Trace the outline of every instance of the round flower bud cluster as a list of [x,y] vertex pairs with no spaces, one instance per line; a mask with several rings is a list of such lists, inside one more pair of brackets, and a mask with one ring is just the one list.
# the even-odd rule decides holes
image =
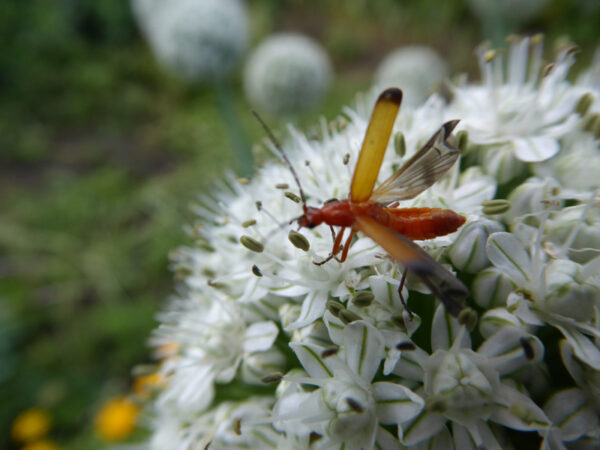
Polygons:
[[133,10],[142,31],[159,62],[182,78],[190,81],[199,82],[210,81],[227,75],[241,58],[247,46],[248,40],[248,26],[245,6],[241,0],[174,0],[167,2],[158,0],[132,0]]
[[270,36],[257,46],[249,57],[244,70],[244,84],[245,92],[250,102],[259,110],[274,113],[292,113],[312,107],[320,100],[326,91],[330,82],[332,70],[328,56],[324,49],[315,41],[305,36],[287,33],[281,33]]
[[396,49],[387,55],[377,68],[374,79],[376,85],[383,88],[390,86],[401,86],[404,94],[403,101],[404,105],[417,106],[423,103],[432,89],[448,75],[448,71],[446,63],[433,49],[422,46],[408,46]]
[[[303,213],[303,198],[311,207],[347,195],[377,92],[368,93],[336,121],[322,124],[320,137],[311,139],[293,128],[282,146],[288,163],[273,161],[262,167],[251,181],[227,175],[220,189],[202,199],[196,209],[200,222],[189,230],[195,245],[175,251],[172,266],[180,282],[177,295],[159,316],[160,324],[152,338],[161,382],[146,406],[150,448],[275,449],[521,448],[523,442],[543,449],[600,448],[600,329],[597,323],[600,309],[600,174],[593,163],[578,181],[566,175],[600,147],[596,118],[600,108],[599,73],[595,64],[575,85],[566,79],[574,54],[565,48],[550,67],[541,66],[541,38],[513,40],[504,61],[493,49],[479,49],[483,82],[456,85],[450,104],[436,94],[417,107],[400,109],[381,166],[362,173],[387,179],[407,163],[401,177],[409,176],[412,182],[395,186],[394,194],[403,200],[398,206],[391,197],[385,207],[411,208],[400,214],[412,217],[424,208],[452,209],[467,220],[457,232],[412,244],[383,225],[370,232],[393,256],[360,231],[350,240],[345,261],[329,258],[338,229],[322,225],[299,229],[293,219]],[[424,191],[450,149],[459,149],[460,157],[437,182]],[[470,293],[461,306],[451,302],[462,282]],[[280,156],[274,142],[268,148]],[[448,132],[440,142],[440,130]],[[361,179],[354,187],[365,188]]]

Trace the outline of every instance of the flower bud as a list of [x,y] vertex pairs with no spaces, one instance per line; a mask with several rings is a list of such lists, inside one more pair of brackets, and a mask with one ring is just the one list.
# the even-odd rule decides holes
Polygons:
[[229,74],[243,54],[248,42],[248,18],[244,2],[237,0],[213,0],[168,2],[159,2],[152,0],[133,0],[134,13],[158,61],[183,78],[190,81],[211,81]]
[[499,184],[504,184],[520,175],[525,169],[525,164],[514,156],[514,152],[510,146],[506,145],[507,146],[493,146],[483,150],[483,154],[481,163],[487,173],[494,176],[497,180]]
[[590,108],[593,104],[595,100],[593,93],[588,92],[581,97],[578,102],[576,106],[575,110],[579,115],[584,116],[587,114]]
[[598,176],[600,172],[600,153],[597,149],[597,143],[589,137],[586,141],[582,139],[578,141],[579,146],[571,148],[570,152],[559,155],[554,164],[554,175],[564,187],[582,190],[590,190],[600,186],[600,180]]
[[422,46],[405,46],[397,49],[388,54],[378,67],[375,74],[375,83],[382,87],[393,86],[401,86],[404,94],[403,105],[416,106],[422,104],[426,99],[431,89],[436,82],[445,78],[448,71],[445,61],[432,49]]
[[508,295],[515,287],[512,281],[500,271],[494,267],[490,267],[478,273],[473,282],[471,289],[472,295],[476,303],[480,306],[486,309],[506,305],[506,299]]
[[550,178],[544,180],[537,178],[531,178],[514,189],[508,196],[508,200],[511,204],[511,208],[504,216],[505,220],[511,224],[523,218],[528,224],[532,221],[537,225],[531,216],[546,209],[548,201],[555,200],[559,190],[559,186],[556,181]]
[[505,308],[496,308],[486,312],[479,320],[479,330],[483,337],[487,338],[495,334],[504,327],[511,326],[522,328],[522,322]]
[[320,44],[309,38],[298,34],[280,33],[270,36],[255,49],[248,59],[244,72],[244,87],[246,94],[253,105],[260,110],[275,113],[295,113],[300,110],[313,106],[322,96],[329,84],[332,71],[328,56]]
[[296,304],[288,303],[284,303],[279,309],[279,313],[280,319],[283,329],[289,329],[290,325],[294,323],[299,317],[301,312],[301,306]]
[[475,273],[480,271],[490,264],[487,256],[486,247],[487,237],[494,232],[503,231],[503,227],[497,222],[487,219],[481,219],[474,222],[471,222],[462,227],[457,238],[450,248],[448,253],[453,265],[460,270],[470,273]]
[[262,384],[265,382],[262,380],[276,372],[282,372],[285,370],[287,361],[284,355],[277,349],[273,347],[267,351],[251,353],[244,358],[242,369],[242,378],[245,383],[254,384]]
[[471,409],[480,408],[484,411],[493,393],[493,388],[484,374],[467,354],[454,352],[438,351],[442,353],[429,362],[437,364],[429,368],[429,376],[426,376],[426,390],[431,396],[440,400],[445,399],[449,409],[467,407]]
[[555,313],[565,317],[570,317],[578,321],[584,322],[594,315],[594,309],[598,298],[600,298],[600,289],[596,286],[583,282],[578,282],[578,277],[581,267],[580,265],[572,261],[564,259],[557,259],[550,262],[547,267],[546,271],[547,295],[545,301],[548,308]]
[[[584,209],[586,205],[578,205],[577,207],[565,208],[553,215],[551,219],[547,221],[547,234],[550,240],[558,246],[562,246],[566,244],[570,247],[565,249],[571,259],[579,263],[584,263],[597,256],[597,252],[592,250],[600,248],[600,218],[598,209],[592,207],[584,217]],[[573,237],[572,233],[576,228],[576,233]],[[592,249],[587,251],[584,249]]]

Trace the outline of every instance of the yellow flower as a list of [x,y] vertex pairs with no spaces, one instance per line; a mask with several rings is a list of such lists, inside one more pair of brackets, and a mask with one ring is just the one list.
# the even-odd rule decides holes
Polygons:
[[12,437],[15,441],[27,443],[38,440],[47,434],[51,425],[51,419],[50,415],[47,411],[40,408],[31,408],[20,413],[15,419],[12,425],[11,433]]
[[47,440],[41,440],[29,444],[21,448],[23,449],[20,450],[59,450],[59,447],[51,441]]
[[149,398],[161,388],[164,384],[165,378],[162,374],[158,373],[151,373],[153,374],[143,375],[136,378],[133,384],[133,390],[136,395],[143,399]]
[[119,397],[107,401],[99,410],[95,419],[95,429],[100,438],[107,441],[118,441],[123,440],[131,434],[135,427],[140,407],[125,397]]

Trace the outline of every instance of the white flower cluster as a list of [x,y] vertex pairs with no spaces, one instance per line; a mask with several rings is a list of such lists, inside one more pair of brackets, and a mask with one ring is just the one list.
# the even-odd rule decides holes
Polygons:
[[396,49],[388,54],[378,67],[375,73],[374,80],[377,87],[401,86],[403,91],[403,105],[417,106],[423,103],[432,89],[448,75],[447,63],[432,49],[424,46],[408,46]]
[[328,87],[331,77],[332,70],[328,55],[319,43],[306,36],[289,33],[278,33],[269,37],[259,44],[249,57],[244,70],[244,86],[246,94],[251,103],[259,110],[278,114],[283,113],[292,113],[312,107],[320,100]]
[[[173,263],[182,280],[179,293],[161,317],[153,342],[162,358],[159,368],[166,384],[148,407],[152,431],[149,447],[157,449],[220,449],[243,448],[328,449],[412,448],[477,449],[525,448],[598,448],[600,444],[600,199],[600,147],[600,65],[595,65],[573,85],[565,77],[574,57],[566,48],[552,66],[541,67],[541,43],[538,38],[513,41],[505,64],[498,53],[485,49],[479,53],[484,83],[456,85],[450,104],[433,95],[421,107],[401,109],[378,179],[388,177],[448,119],[461,119],[456,137],[464,156],[441,181],[403,206],[449,207],[468,218],[458,233],[419,243],[470,287],[472,297],[466,301],[481,316],[475,329],[461,324],[410,273],[403,294],[415,316],[404,309],[398,291],[402,270],[374,242],[358,233],[345,261],[314,265],[332,250],[332,235],[325,225],[297,233],[289,220],[301,214],[297,188],[290,170],[278,161],[265,165],[250,182],[229,177],[212,197],[203,198],[197,211],[202,220],[192,231],[197,245],[177,251]],[[332,124],[322,123],[320,139],[312,140],[292,129],[284,150],[296,169],[309,204],[318,206],[331,197],[345,198],[374,100],[371,93]]]
[[145,37],[159,62],[184,79],[198,82],[211,81],[218,77],[227,75],[241,58],[248,42],[248,22],[245,4],[240,0],[131,0],[134,14]]

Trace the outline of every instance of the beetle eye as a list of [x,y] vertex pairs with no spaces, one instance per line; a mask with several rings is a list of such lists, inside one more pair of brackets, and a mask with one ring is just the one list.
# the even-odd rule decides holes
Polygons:
[[308,228],[311,229],[315,227],[317,225],[313,222],[309,222],[307,225]]

